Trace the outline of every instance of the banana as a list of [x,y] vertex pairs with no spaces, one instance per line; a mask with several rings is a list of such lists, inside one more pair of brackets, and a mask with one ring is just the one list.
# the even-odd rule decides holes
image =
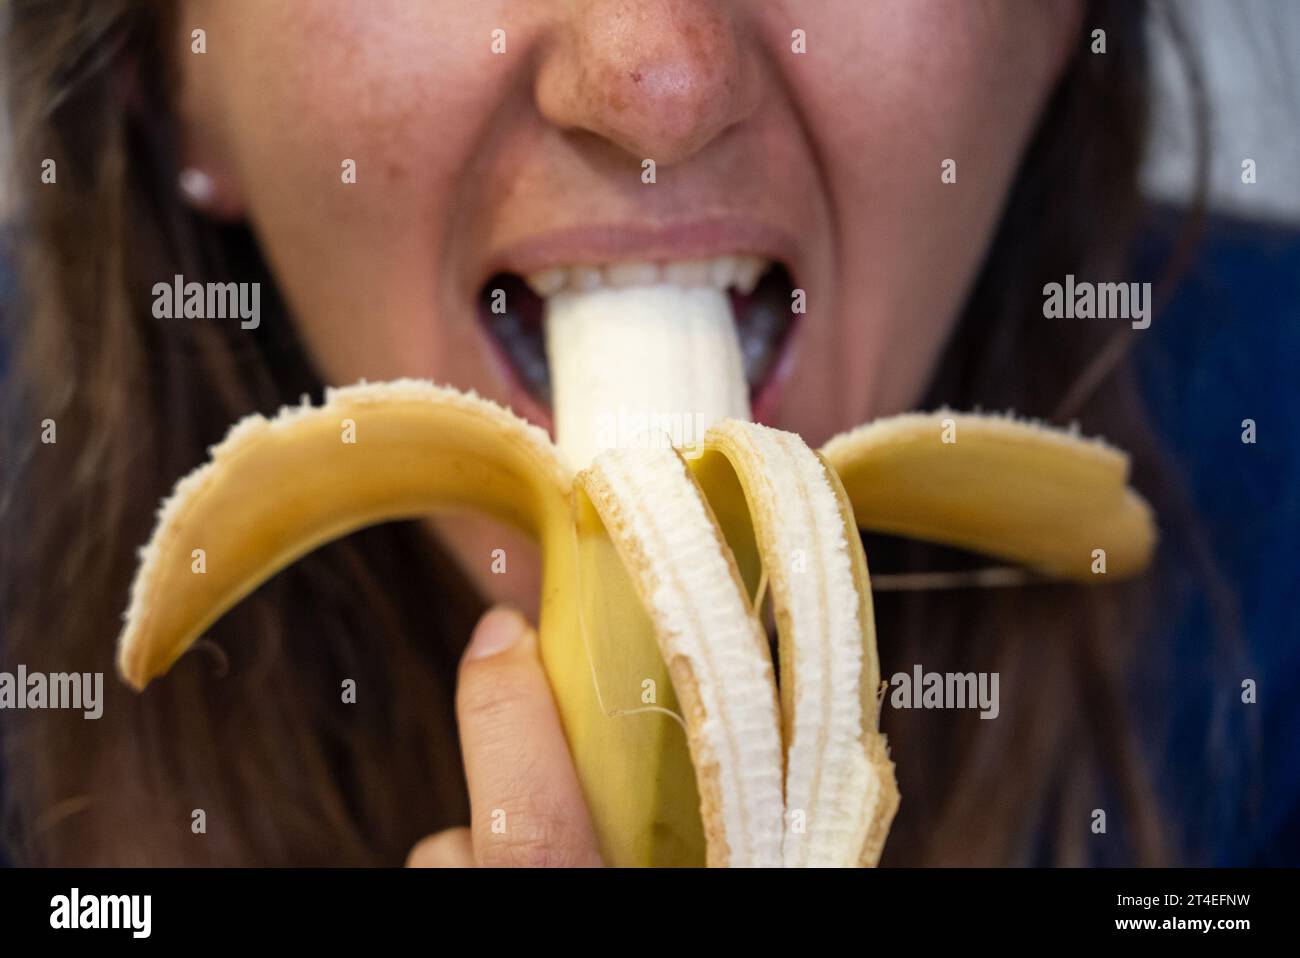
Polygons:
[[[1093,548],[1109,549],[1112,575],[1136,573],[1148,560],[1154,537],[1151,511],[1127,486],[1127,459],[1116,450],[1033,424],[943,412],[878,421],[835,439],[818,454],[796,435],[752,423],[731,309],[719,289],[660,286],[558,291],[547,300],[547,349],[553,381],[557,440],[486,399],[416,379],[327,390],[324,402],[242,419],[162,504],[150,543],[143,548],[118,646],[119,672],[137,690],[165,672],[220,616],[273,574],[322,544],[371,524],[447,510],[481,510],[534,536],[543,550],[540,650],[605,859],[612,865],[844,866],[877,864],[899,799],[888,747],[878,728],[880,675],[869,576],[858,528],[898,533],[985,551],[1060,577],[1087,578]],[[765,598],[770,600],[777,636],[774,665],[763,624]],[[951,419],[958,442],[943,441]]]
[[709,425],[726,418],[750,419],[750,409],[740,349],[726,292],[712,287],[683,288],[667,285],[558,293],[547,299],[544,326],[548,358],[552,376],[557,446],[574,471],[584,468],[602,448],[648,444],[667,434],[676,446],[697,450]]

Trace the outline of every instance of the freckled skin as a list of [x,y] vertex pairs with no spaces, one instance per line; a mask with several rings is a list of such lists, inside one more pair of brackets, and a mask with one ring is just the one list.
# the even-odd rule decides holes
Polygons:
[[[838,431],[914,404],[980,263],[1024,146],[1062,65],[1085,43],[1077,0],[819,0],[576,0],[429,0],[185,0],[177,26],[179,50],[197,25],[208,32],[208,53],[181,56],[186,159],[215,176],[219,215],[249,218],[321,371],[335,384],[419,375],[511,402],[475,323],[474,302],[487,253],[535,233],[585,224],[633,221],[662,224],[735,211],[784,228],[798,239],[809,305],[775,423],[818,444]],[[501,532],[461,521],[447,539],[486,592],[531,608],[532,563],[524,546]],[[501,545],[510,553],[511,576],[490,576],[490,552]],[[945,158],[957,160],[957,184],[939,180]],[[807,54],[791,53],[791,30],[807,33]],[[341,183],[341,162],[356,160],[357,184]],[[657,184],[639,180],[645,158],[656,160]],[[506,54],[491,53],[491,34],[506,30]]]

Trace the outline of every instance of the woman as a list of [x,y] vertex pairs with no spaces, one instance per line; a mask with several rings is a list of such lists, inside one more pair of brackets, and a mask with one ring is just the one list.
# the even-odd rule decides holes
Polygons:
[[[477,307],[489,281],[543,268],[755,254],[780,265],[771,283],[809,290],[809,314],[789,336],[758,343],[769,420],[816,445],[843,428],[914,407],[1008,408],[1103,435],[1135,456],[1135,483],[1154,502],[1166,542],[1187,543],[1188,514],[1164,474],[1126,355],[1130,324],[1045,320],[1041,289],[1068,276],[1117,279],[1140,211],[1136,181],[1147,117],[1145,4],[1122,0],[768,3],[710,2],[455,3],[88,0],[14,4],[8,39],[18,214],[13,240],[21,297],[6,380],[5,667],[112,671],[113,641],[135,560],[159,499],[237,419],[340,384],[413,375],[472,389],[545,422],[545,394],[522,344]],[[537,584],[533,548],[491,525],[443,520],[375,528],[318,551],[245,601],[208,634],[212,641],[139,698],[110,680],[99,722],[44,712],[5,718],[6,827],[15,861],[45,864],[338,864],[595,863],[599,858],[529,629]],[[1004,713],[989,723],[964,713],[885,711],[904,799],[884,861],[923,864],[1188,860],[1169,831],[1125,681],[1136,650],[1157,647],[1149,612],[1173,601],[1158,573],[1127,586],[881,593],[877,609],[884,673],[912,667],[1000,672]],[[179,274],[187,281],[261,283],[259,322],[156,318],[151,289]],[[968,558],[913,544],[869,542],[874,572],[962,568]],[[540,824],[503,855],[484,856],[489,809],[523,795]],[[340,675],[366,692],[346,714],[337,707]],[[499,546],[511,552],[511,575],[491,576],[486,556]],[[40,444],[30,423],[55,421],[58,442]],[[1089,815],[1109,809],[1106,838],[1094,841]],[[43,159],[55,160],[56,183],[39,182]]]

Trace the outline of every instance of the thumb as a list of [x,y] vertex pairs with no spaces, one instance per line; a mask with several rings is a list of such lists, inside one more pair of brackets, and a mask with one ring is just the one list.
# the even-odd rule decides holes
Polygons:
[[482,618],[463,657],[457,691],[457,712],[471,808],[471,837],[475,860],[486,866],[600,865],[598,846],[551,692],[539,658],[537,634],[517,611],[497,607]]

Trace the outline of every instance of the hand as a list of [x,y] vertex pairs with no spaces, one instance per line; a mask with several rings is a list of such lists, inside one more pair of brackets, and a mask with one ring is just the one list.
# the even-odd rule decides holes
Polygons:
[[596,838],[538,652],[537,634],[517,611],[498,606],[480,620],[462,660],[457,687],[456,707],[471,808],[471,826],[449,829],[432,835],[417,843],[407,858],[408,867],[524,867],[601,865]]

